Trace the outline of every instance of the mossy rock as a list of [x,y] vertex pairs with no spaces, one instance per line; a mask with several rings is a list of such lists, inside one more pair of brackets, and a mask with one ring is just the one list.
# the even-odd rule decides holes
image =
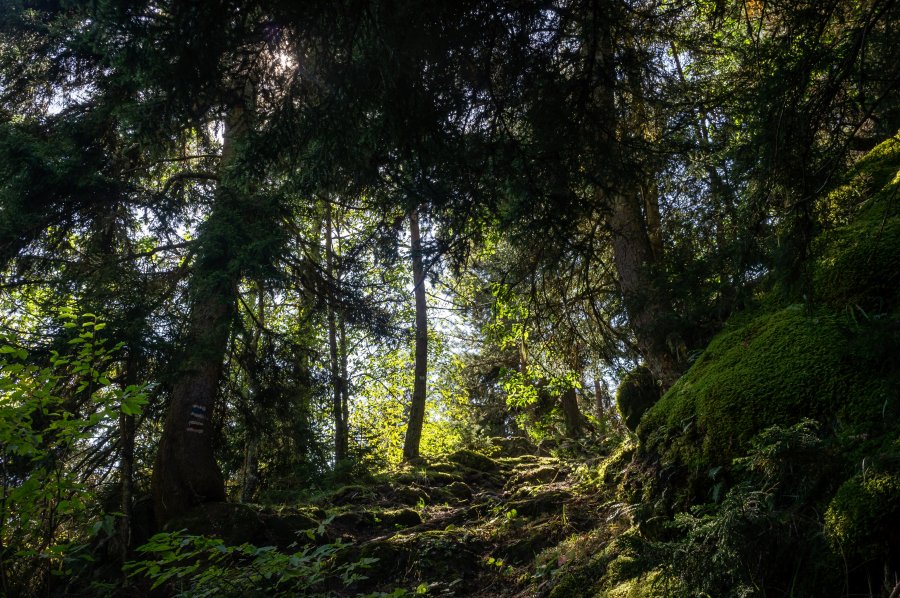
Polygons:
[[620,555],[616,540],[610,541],[610,536],[618,532],[622,536],[626,536],[634,532],[618,529],[614,524],[602,530],[595,530],[586,534],[571,536],[545,552],[537,560],[538,566],[551,567],[555,581],[549,594],[549,598],[567,598],[571,596],[604,596],[604,584],[607,580],[607,569],[610,563]]
[[531,454],[514,457],[499,457],[495,460],[503,466],[508,468],[510,467],[515,468],[532,466],[551,461],[556,462],[554,458],[543,456],[544,457]]
[[337,514],[332,518],[332,523],[338,526],[357,528],[385,527],[389,528],[402,527],[411,527],[422,523],[421,515],[417,511],[407,508],[385,510],[375,509],[349,511]]
[[459,471],[459,465],[455,463],[445,462],[439,462],[433,463],[429,466],[429,471],[434,472],[447,474],[458,479],[458,477],[453,475]]
[[422,489],[416,486],[397,486],[391,488],[390,494],[392,499],[396,502],[400,504],[412,506],[419,504],[421,502],[428,503],[431,499],[429,493]]
[[900,305],[900,202],[896,199],[900,188],[900,133],[875,148],[854,166],[846,183],[828,195],[824,207],[828,228],[814,243],[814,286],[816,299],[837,308],[859,307],[867,311],[877,310],[888,311]]
[[900,303],[900,216],[887,213],[887,204],[876,204],[868,207],[854,222],[824,234],[817,243],[817,257],[814,270],[814,286],[817,300],[836,308],[857,308],[869,313],[879,313],[896,309]]
[[355,504],[362,502],[371,500],[375,497],[376,493],[372,487],[360,485],[348,485],[340,488],[332,493],[326,498],[326,502],[336,505]]
[[647,573],[643,573],[633,578],[618,584],[614,587],[602,593],[603,598],[662,598],[672,595],[666,589],[661,572],[657,571],[652,571]]
[[616,391],[616,402],[617,408],[626,426],[632,431],[636,429],[644,413],[660,399],[660,392],[658,384],[648,368],[641,366],[627,373],[622,380]]
[[384,525],[410,527],[422,524],[423,520],[419,512],[415,510],[407,508],[401,508],[381,512],[377,515]]
[[862,561],[884,558],[891,554],[896,558],[900,558],[900,473],[874,470],[853,477],[842,485],[828,507],[825,517],[825,534],[835,552],[845,558]]
[[405,581],[438,581],[447,582],[462,578],[471,579],[478,570],[481,546],[475,537],[461,530],[434,530],[407,534],[402,533],[389,538],[367,543],[354,552],[352,559],[363,557],[379,559],[373,570],[366,571],[369,577],[364,587],[374,587],[388,583],[394,586]]
[[880,144],[869,152],[854,165],[840,185],[819,201],[818,211],[824,214],[827,221],[840,224],[854,218],[860,206],[872,200],[888,199],[900,183],[898,176],[900,169],[900,132]]
[[533,562],[537,555],[557,542],[562,530],[558,520],[551,520],[528,525],[514,530],[509,538],[505,538],[500,553],[505,561],[516,564],[527,564]]
[[403,471],[392,477],[394,482],[398,484],[408,485],[431,486],[447,484],[451,483],[459,478],[450,473],[429,468],[424,468],[411,471]]
[[631,462],[634,456],[636,447],[633,442],[626,440],[619,444],[610,455],[601,461],[597,469],[597,477],[602,484],[609,486],[614,485],[622,476]]
[[839,316],[823,313],[809,314],[803,307],[793,306],[776,312],[760,315],[739,326],[728,328],[717,336],[690,369],[645,415],[638,429],[643,451],[659,453],[664,463],[686,465],[702,477],[714,466],[730,464],[732,459],[744,453],[750,439],[764,428],[777,424],[791,425],[808,416],[844,428],[869,431],[880,426],[884,409],[893,410],[896,406],[886,405],[883,384],[858,367],[845,349],[852,335]]
[[496,472],[501,468],[495,460],[480,453],[467,449],[460,449],[447,457],[450,462],[458,464],[475,471],[491,473]]
[[463,482],[459,481],[455,481],[444,488],[447,493],[457,499],[462,500],[470,500],[473,495],[471,488]]
[[427,470],[425,474],[425,478],[421,483],[428,486],[440,486],[450,484],[461,479],[457,476],[455,476],[450,473],[433,470]]
[[498,456],[507,457],[519,457],[536,454],[537,448],[530,440],[524,437],[516,436],[511,437],[497,437],[489,439],[491,444],[497,451]]
[[599,587],[609,561],[604,554],[596,554],[591,557],[587,563],[575,565],[557,573],[555,584],[549,594],[549,598],[567,598],[579,596],[590,596],[599,595]]
[[546,465],[532,468],[519,469],[506,485],[507,488],[514,488],[520,486],[534,486],[546,484],[556,481],[564,481],[567,477],[568,471],[555,466]]

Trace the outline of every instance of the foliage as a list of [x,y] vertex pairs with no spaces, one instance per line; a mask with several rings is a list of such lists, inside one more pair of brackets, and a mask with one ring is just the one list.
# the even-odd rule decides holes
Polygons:
[[5,593],[33,592],[50,583],[49,574],[72,575],[72,558],[77,559],[95,523],[104,519],[98,508],[98,486],[109,472],[95,470],[89,462],[93,452],[104,448],[103,442],[116,427],[121,414],[136,416],[147,402],[142,387],[113,385],[108,368],[117,348],[107,349],[101,334],[106,325],[92,314],[77,315],[69,311],[62,314],[71,333],[71,354],[52,353],[47,366],[29,363],[27,350],[4,344],[0,349],[0,450],[3,483],[0,498],[0,564]]
[[[684,592],[728,593],[787,586],[811,569],[784,570],[747,551],[784,556],[796,545],[821,549],[821,517],[828,505],[827,537],[864,571],[883,564],[896,574],[895,541],[868,528],[893,524],[900,381],[900,220],[898,216],[900,3],[882,0],[661,2],[646,0],[459,2],[182,2],[167,0],[41,2],[12,0],[0,15],[0,325],[0,454],[4,487],[0,512],[0,582],[52,590],[51,573],[71,569],[76,553],[99,559],[93,569],[109,571],[152,532],[145,497],[152,474],[156,518],[190,511],[196,501],[241,497],[227,524],[237,536],[256,524],[246,503],[292,501],[345,483],[370,484],[399,463],[413,385],[408,216],[421,211],[429,312],[428,395],[421,453],[431,467],[403,466],[409,487],[344,486],[333,501],[402,500],[454,522],[495,511],[494,494],[512,498],[505,533],[529,529],[531,517],[563,505],[559,528],[626,520],[640,529],[603,538],[598,557],[558,586],[557,594],[591,589],[613,595],[651,594],[681,580]],[[156,538],[163,567],[140,571],[184,592],[235,592],[253,582],[325,593],[341,581],[341,552],[283,554],[228,539],[221,543],[195,534]],[[464,535],[439,530],[377,544],[416,574],[436,562],[438,576],[491,557],[505,576],[514,561]],[[461,448],[490,448],[490,436],[528,437],[546,450],[603,456],[582,464],[584,494],[575,498],[558,487],[530,496],[539,481],[561,486],[554,464],[510,473],[507,462]],[[519,556],[558,537],[534,532],[519,545]],[[62,317],[61,305],[104,313],[104,319]],[[639,363],[618,388],[616,417],[606,384]],[[609,501],[590,517],[571,513],[592,500]],[[137,380],[155,381],[146,405]]]
[[[397,466],[402,460],[402,453],[413,374],[412,347],[401,346],[394,348],[384,347],[377,360],[367,364],[360,371],[361,379],[358,383],[358,401],[351,413],[351,425],[359,431],[359,447],[364,460],[371,467]],[[452,354],[440,332],[431,330],[429,334],[429,375],[425,417],[420,448],[421,456],[431,458],[454,451],[462,442],[467,405],[459,380],[461,364]]]
[[874,562],[877,575],[877,566],[886,555],[895,555],[900,548],[900,538],[897,531],[900,527],[900,475],[897,471],[886,470],[882,467],[872,467],[846,481],[832,499],[825,514],[825,533],[834,551],[856,562]]
[[163,586],[170,595],[195,597],[210,596],[257,596],[290,594],[308,596],[329,596],[333,586],[346,587],[365,578],[362,572],[373,565],[378,559],[364,558],[348,563],[340,561],[348,546],[340,542],[311,545],[292,553],[282,552],[271,546],[257,547],[247,543],[236,546],[227,546],[221,539],[188,534],[184,530],[157,534],[137,550],[148,558],[126,564],[125,569],[131,577],[145,577],[152,581],[152,588]]
[[688,512],[676,514],[671,524],[679,539],[653,545],[644,553],[661,560],[670,579],[677,584],[676,595],[754,596],[767,591],[777,583],[789,583],[795,594],[802,595],[817,595],[836,583],[835,574],[836,555],[828,550],[822,538],[822,521],[816,506],[817,498],[828,492],[829,458],[817,433],[815,423],[807,420],[790,427],[774,426],[764,430],[752,440],[748,454],[735,462],[741,477],[718,504],[697,505]]

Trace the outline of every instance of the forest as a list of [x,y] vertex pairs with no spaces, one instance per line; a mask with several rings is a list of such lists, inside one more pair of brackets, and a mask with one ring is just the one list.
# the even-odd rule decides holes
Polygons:
[[591,597],[900,597],[900,2],[886,0],[0,0],[0,596]]

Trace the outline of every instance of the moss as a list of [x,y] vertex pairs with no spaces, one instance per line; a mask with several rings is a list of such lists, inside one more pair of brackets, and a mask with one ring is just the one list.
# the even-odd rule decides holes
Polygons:
[[660,399],[659,388],[651,372],[645,367],[641,366],[627,373],[619,385],[616,392],[616,404],[619,412],[627,427],[631,430],[635,430],[645,412]]
[[435,486],[439,486],[453,483],[454,481],[458,481],[459,478],[449,473],[437,471],[426,470],[425,475],[425,480],[421,483],[428,485]]
[[511,489],[522,486],[537,486],[547,484],[552,482],[565,480],[568,472],[557,466],[543,465],[532,468],[524,468],[516,471],[506,484],[506,489]]
[[726,464],[744,452],[750,439],[762,429],[775,424],[792,424],[807,416],[853,426],[875,417],[881,409],[882,398],[873,395],[863,372],[857,372],[843,350],[849,336],[836,317],[825,313],[807,314],[801,307],[790,307],[777,312],[760,315],[742,326],[727,329],[715,338],[694,365],[645,416],[637,431],[644,447],[659,452],[664,462],[684,464],[705,475],[712,466]]
[[652,571],[618,584],[602,594],[606,598],[661,598],[669,595],[666,590],[662,574],[658,571]]
[[373,498],[375,493],[371,487],[360,485],[350,485],[339,488],[327,497],[326,501],[332,504],[337,505],[356,503]]
[[900,216],[885,216],[882,211],[873,207],[860,219],[824,235],[819,242],[818,257],[814,270],[814,281],[818,300],[833,307],[858,306],[869,312],[890,310],[900,305]]
[[443,473],[451,476],[452,478],[454,473],[458,472],[459,468],[458,464],[451,463],[447,462],[438,462],[430,465],[429,470],[431,472]]
[[415,486],[398,486],[391,489],[392,498],[398,503],[411,506],[419,504],[421,502],[428,503],[431,499],[428,493],[424,490]]
[[418,511],[407,508],[401,508],[381,512],[378,515],[384,525],[410,527],[422,524],[422,518]]
[[848,558],[869,559],[900,551],[900,475],[883,471],[870,471],[852,478],[842,485],[828,507],[825,517],[825,532],[829,542],[836,552]]
[[523,437],[495,437],[490,440],[491,446],[495,448],[498,456],[513,458],[536,454],[537,448],[529,439]]
[[550,490],[552,491],[542,492],[533,496],[516,500],[509,501],[505,504],[509,511],[515,510],[518,515],[528,517],[534,517],[546,514],[556,514],[561,513],[564,505],[571,498],[571,494],[565,491],[559,490]]
[[446,581],[462,576],[467,577],[477,573],[479,561],[478,553],[482,547],[477,542],[475,538],[459,530],[447,531],[434,530],[409,534],[399,534],[390,538],[365,544],[352,558],[366,557],[380,559],[375,568],[366,572],[370,579],[365,586],[369,587],[388,581],[396,586],[399,581],[398,575],[406,580],[424,581]]
[[544,462],[552,461],[552,458],[530,454],[516,457],[499,457],[495,460],[503,466],[516,468],[522,466],[529,466],[538,464]]
[[494,460],[480,453],[467,449],[461,449],[448,456],[449,461],[463,466],[476,471],[492,473],[499,469],[499,464]]
[[473,494],[471,488],[463,482],[459,481],[455,481],[444,488],[446,492],[455,498],[462,500],[468,500],[472,498]]
[[594,594],[594,587],[598,586],[606,568],[607,560],[601,555],[594,555],[586,565],[568,570],[559,575],[555,585],[549,594],[549,598],[567,598],[579,596],[589,596]]
[[866,310],[888,310],[900,304],[900,206],[897,195],[900,190],[900,133],[874,149],[854,167],[847,182],[829,195],[825,205],[832,212],[826,216],[828,230],[817,239],[814,248],[815,262],[813,272],[817,300],[838,308],[856,304]]
[[571,596],[587,596],[594,595],[595,589],[599,589],[609,563],[615,557],[602,548],[609,542],[609,536],[617,530],[610,528],[604,528],[586,533],[573,535],[541,553],[536,559],[538,570],[550,575],[550,579],[554,580],[553,587],[549,594],[550,598],[567,598]]
[[635,445],[631,442],[626,440],[616,447],[612,453],[602,461],[597,469],[597,475],[601,483],[605,485],[613,485],[621,476],[633,458],[635,451]]
[[856,163],[845,178],[843,183],[822,199],[817,207],[829,222],[844,223],[855,214],[859,206],[873,199],[883,199],[895,191],[900,181],[897,174],[900,169],[900,132],[877,146]]

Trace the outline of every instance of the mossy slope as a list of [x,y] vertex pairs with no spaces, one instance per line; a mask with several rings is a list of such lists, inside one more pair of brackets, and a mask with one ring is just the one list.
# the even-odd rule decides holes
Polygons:
[[[832,553],[822,560],[847,566],[846,587],[868,587],[887,571],[900,572],[900,446],[896,440],[900,434],[900,160],[900,134],[879,146],[853,169],[845,184],[823,200],[827,218],[813,248],[815,260],[811,267],[813,293],[803,305],[777,305],[777,292],[763,298],[762,307],[736,316],[710,344],[681,379],[644,415],[637,429],[640,442],[632,478],[624,483],[625,498],[654,505],[640,512],[647,521],[708,503],[705,513],[723,513],[721,501],[732,488],[746,498],[758,490],[771,497],[768,512],[791,518],[802,512],[819,522],[816,543],[826,536]],[[822,441],[815,475],[799,463],[778,463],[780,471],[794,472],[767,488],[758,473],[766,468],[766,455],[757,451],[764,431],[800,425],[810,417]],[[816,487],[815,493],[779,492],[781,488],[796,482]],[[757,471],[743,457],[752,453]],[[798,587],[810,580],[794,579]]]

